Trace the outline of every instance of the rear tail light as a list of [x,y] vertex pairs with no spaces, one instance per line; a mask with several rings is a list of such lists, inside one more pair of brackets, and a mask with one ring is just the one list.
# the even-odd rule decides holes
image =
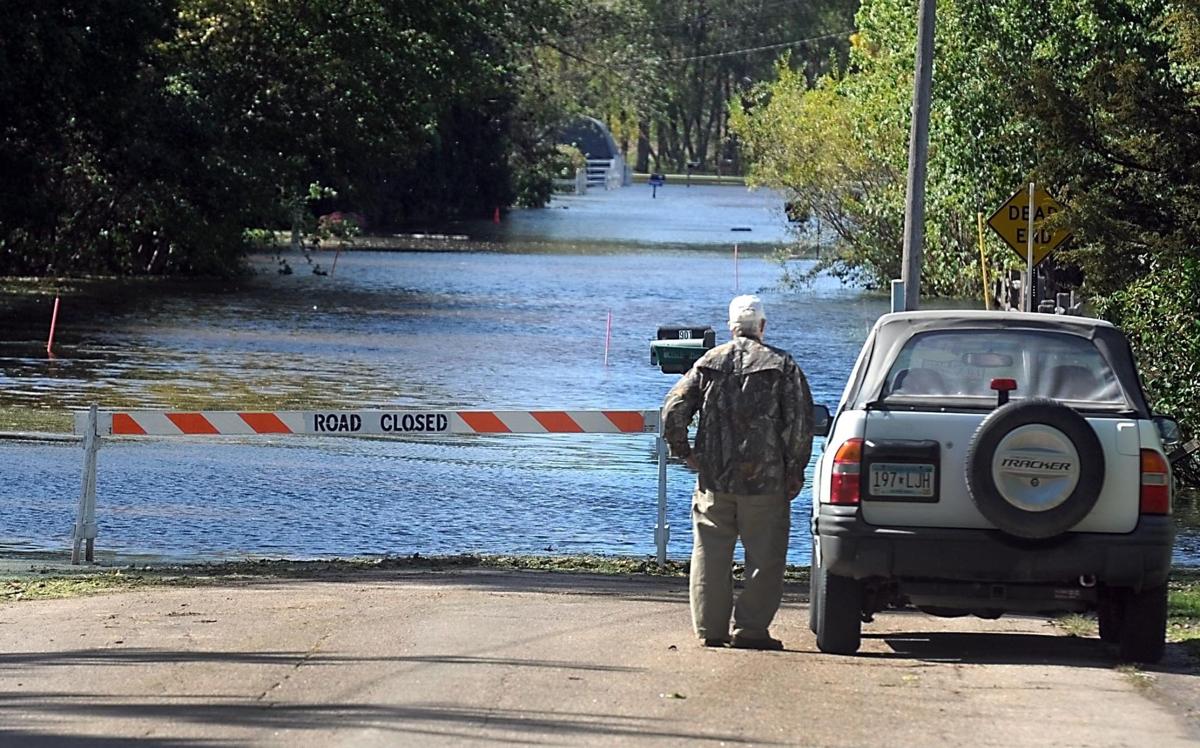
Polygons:
[[854,438],[843,443],[835,454],[831,474],[830,503],[838,505],[858,505],[860,500],[860,477],[863,439]]
[[1150,449],[1141,449],[1140,512],[1144,514],[1154,514],[1163,515],[1171,513],[1171,480],[1168,462],[1161,453]]

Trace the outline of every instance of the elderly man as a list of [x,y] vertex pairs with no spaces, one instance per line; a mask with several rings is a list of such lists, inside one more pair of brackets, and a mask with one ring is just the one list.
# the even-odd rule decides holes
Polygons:
[[[734,297],[729,307],[729,327],[734,339],[707,352],[668,394],[663,410],[664,434],[672,455],[684,459],[699,474],[692,505],[694,540],[690,577],[691,612],[695,631],[705,646],[782,650],[782,641],[771,637],[768,629],[780,605],[790,525],[790,501],[799,493],[810,456],[812,437],[812,400],[804,374],[786,351],[762,343],[766,322],[761,300],[756,295]],[[745,584],[734,606],[732,571],[733,550],[740,535],[745,553]],[[696,411],[700,414],[694,449],[688,442],[688,427]],[[730,637],[731,611],[734,628]]]

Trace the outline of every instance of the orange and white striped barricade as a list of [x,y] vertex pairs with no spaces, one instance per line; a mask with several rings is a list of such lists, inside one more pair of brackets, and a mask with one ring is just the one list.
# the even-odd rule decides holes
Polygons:
[[148,410],[102,411],[94,404],[89,411],[74,414],[74,432],[83,438],[84,459],[82,488],[73,536],[72,564],[79,564],[81,545],[86,541],[86,561],[93,561],[97,525],[95,515],[97,452],[104,437],[239,436],[267,435],[350,436],[389,437],[455,434],[546,434],[550,433],[655,434],[658,465],[658,520],[654,530],[659,564],[664,566],[670,527],[666,521],[666,446],[661,434],[661,422],[659,410],[341,410],[252,412],[234,411],[154,411]]

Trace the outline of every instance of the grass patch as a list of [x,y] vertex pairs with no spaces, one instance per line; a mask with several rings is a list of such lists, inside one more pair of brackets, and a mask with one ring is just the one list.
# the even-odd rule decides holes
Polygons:
[[65,576],[51,576],[41,579],[28,579],[0,581],[0,601],[8,600],[14,601],[61,598],[108,592],[124,591],[149,586],[182,585],[186,586],[202,583],[199,579],[176,575],[132,573],[120,571],[109,571]]
[[[661,569],[654,558],[607,556],[561,556],[477,555],[425,556],[414,554],[410,556],[311,560],[268,559],[179,565],[161,564],[102,570],[84,567],[78,570],[34,569],[18,578],[0,579],[0,602],[58,598],[109,592],[117,592],[153,586],[192,586],[254,580],[289,579],[317,579],[392,570],[406,570],[439,572],[469,569],[484,569],[615,575],[638,575],[682,578],[688,576],[688,562],[670,561]],[[785,577],[790,582],[807,582],[809,568],[792,566],[787,569]],[[735,567],[735,576],[741,576],[741,567]]]
[[1150,688],[1154,685],[1156,678],[1153,674],[1145,672],[1135,665],[1129,664],[1118,665],[1116,670],[1120,673],[1136,687],[1140,690],[1145,690]]
[[1070,614],[1057,620],[1057,624],[1067,635],[1077,637],[1086,637],[1098,635],[1098,625],[1096,621],[1093,617],[1079,614]]
[[[1168,620],[1166,633],[1168,641],[1181,643],[1190,656],[1200,661],[1200,568],[1173,569],[1168,584]],[[1056,625],[1069,635],[1082,637],[1098,635],[1098,625],[1093,615],[1070,614],[1056,620]]]
[[0,431],[39,433],[70,434],[73,430],[73,416],[67,409],[58,407],[48,408],[38,408],[23,406],[4,405],[0,407]]
[[1200,574],[1195,570],[1188,570],[1184,572],[1173,572],[1169,585],[1168,602],[1168,637],[1171,641],[1184,642],[1190,654],[1195,657],[1200,655]]

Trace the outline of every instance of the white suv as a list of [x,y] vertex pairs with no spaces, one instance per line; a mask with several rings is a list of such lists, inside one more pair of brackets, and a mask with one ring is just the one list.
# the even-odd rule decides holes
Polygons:
[[1118,644],[1122,660],[1157,662],[1164,650],[1168,577],[1173,539],[1171,474],[1159,433],[1171,420],[1150,415],[1126,337],[1107,322],[1078,317],[1004,312],[934,311],[888,314],[879,319],[865,343],[847,385],[814,476],[811,624],[821,651],[849,654],[859,649],[862,625],[877,611],[907,603],[934,615],[995,617],[1012,612],[1044,614],[1096,611],[1102,639]]

